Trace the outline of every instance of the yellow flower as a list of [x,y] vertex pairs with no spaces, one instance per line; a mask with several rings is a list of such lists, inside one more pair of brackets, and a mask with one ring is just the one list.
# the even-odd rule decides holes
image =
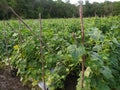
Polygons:
[[19,49],[19,45],[15,45],[13,48],[16,50],[18,50]]

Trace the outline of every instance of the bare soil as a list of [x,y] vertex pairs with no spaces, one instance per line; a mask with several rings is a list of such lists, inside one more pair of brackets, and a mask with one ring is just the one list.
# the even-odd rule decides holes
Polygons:
[[12,77],[9,71],[9,68],[5,67],[7,68],[1,69],[0,70],[0,90],[30,90],[27,86],[23,86],[21,82],[20,81],[19,77]]

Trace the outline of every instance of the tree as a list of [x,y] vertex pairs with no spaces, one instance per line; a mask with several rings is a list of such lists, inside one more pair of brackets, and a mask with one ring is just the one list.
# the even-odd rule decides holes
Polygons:
[[[13,17],[13,13],[10,11],[8,7],[10,6],[11,7],[23,18],[29,19],[33,18],[32,19],[38,18],[38,14],[40,13],[42,14],[42,18],[62,18],[67,17],[65,18],[75,17],[79,17],[79,6],[77,5],[72,4],[71,5],[70,0],[65,0],[65,2],[64,2],[61,0],[55,0],[57,1],[49,0],[0,0],[0,19],[8,19]],[[92,5],[89,1],[90,0],[86,0],[85,3],[85,5],[83,7],[83,13],[84,17],[92,17],[96,15],[99,16],[107,15],[105,16],[112,15],[119,15],[120,13],[120,1],[118,2],[112,2],[106,1],[103,3],[97,3],[95,1]]]

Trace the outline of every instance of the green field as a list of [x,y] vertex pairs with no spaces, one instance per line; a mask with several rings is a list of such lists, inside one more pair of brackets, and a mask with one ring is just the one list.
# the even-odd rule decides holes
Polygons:
[[5,62],[5,64],[18,69],[17,75],[19,75],[23,84],[27,84],[29,81],[32,82],[33,87],[37,85],[39,81],[42,81],[42,61],[44,61],[44,64],[45,80],[50,89],[51,90],[58,90],[59,87],[60,89],[61,90],[67,90],[65,85],[65,81],[69,82],[72,78],[71,79],[67,79],[68,75],[72,75],[78,78],[77,79],[76,81],[77,85],[75,83],[76,90],[80,90],[81,76],[81,62],[82,62],[81,58],[84,54],[85,56],[85,70],[84,89],[82,90],[120,90],[120,16],[115,16],[117,17],[107,17],[101,18],[97,17],[93,18],[85,18],[84,20],[85,36],[85,42],[84,47],[81,43],[81,34],[80,19],[76,18],[69,19],[43,19],[42,22],[42,41],[45,43],[42,43],[42,54],[40,54],[40,29],[39,20],[25,20],[25,21],[29,26],[31,28],[32,32],[27,29],[23,23],[17,20],[1,21],[0,22],[0,62]]

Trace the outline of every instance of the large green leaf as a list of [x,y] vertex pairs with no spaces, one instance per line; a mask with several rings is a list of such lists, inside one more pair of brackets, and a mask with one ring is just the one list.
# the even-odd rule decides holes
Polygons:
[[78,59],[84,54],[85,54],[85,48],[83,46],[77,47],[77,45],[70,45],[67,49],[70,54],[71,54],[72,58],[77,60]]
[[101,84],[100,82],[97,88],[97,90],[111,90],[107,84],[101,82]]
[[90,37],[92,39],[96,41],[98,41],[100,39],[101,35],[101,31],[97,28],[92,28],[91,31],[88,32],[88,34]]
[[113,79],[112,71],[111,71],[109,67],[105,66],[103,66],[100,70],[100,71],[106,79]]

